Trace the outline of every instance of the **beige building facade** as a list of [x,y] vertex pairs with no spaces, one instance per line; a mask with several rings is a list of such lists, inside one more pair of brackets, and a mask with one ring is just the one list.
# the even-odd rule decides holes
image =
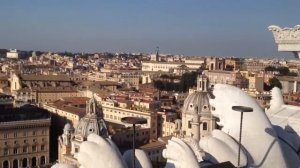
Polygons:
[[248,89],[251,91],[255,91],[262,92],[264,91],[264,81],[263,77],[253,74],[254,75],[249,74],[248,81],[249,81],[249,85]]
[[218,71],[220,70],[213,71],[207,70],[209,71],[204,71],[204,74],[208,77],[209,85],[211,86],[217,84],[227,84],[235,86],[241,88],[248,88],[248,82],[246,78],[242,76],[242,74],[238,71]]
[[150,128],[150,139],[157,139],[157,113],[149,111],[140,111],[123,108],[117,107],[119,106],[115,103],[110,101],[103,101],[102,104],[104,119],[109,122],[115,123],[128,126],[129,127],[131,127],[131,125],[128,125],[121,122],[121,118],[124,117],[132,116],[133,117],[141,117],[147,119],[147,124],[144,124],[140,126],[143,128]]
[[206,59],[206,68],[209,70],[224,70],[225,66],[225,60],[222,58],[213,57],[209,57],[207,58]]
[[300,77],[295,77],[281,76],[283,77],[278,77],[279,80],[282,86],[281,92],[282,91],[284,93],[296,93],[300,91]]
[[229,70],[228,69],[236,71],[237,70],[241,70],[242,68],[242,61],[238,58],[226,58],[225,61],[225,69]]
[[202,64],[202,63],[195,62],[195,63],[176,62],[162,62],[148,61],[144,61],[146,62],[142,62],[142,71],[155,72],[161,71],[164,72],[170,72],[177,68],[182,66],[183,65],[190,69],[195,69],[195,70],[199,68]]
[[[41,166],[44,165],[44,166],[48,165],[50,160],[49,155],[50,150],[49,143],[50,132],[51,118],[48,112],[40,111],[41,109],[34,108],[32,109],[28,109],[24,111],[20,109],[4,111],[1,112],[0,121],[0,167],[5,168],[33,167]],[[24,117],[20,121],[20,116]]]

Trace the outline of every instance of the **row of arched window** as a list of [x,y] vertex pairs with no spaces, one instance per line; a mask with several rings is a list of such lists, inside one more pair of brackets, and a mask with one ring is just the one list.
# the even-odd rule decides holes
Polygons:
[[39,165],[43,165],[46,164],[46,158],[45,156],[41,156],[40,159],[40,163],[38,164],[38,159],[36,157],[32,157],[30,161],[30,162],[29,164],[29,159],[27,158],[23,158],[22,160],[14,159],[12,163],[9,163],[11,162],[7,160],[3,161],[2,166],[2,168],[16,168],[23,167],[21,168],[32,167],[37,167]]

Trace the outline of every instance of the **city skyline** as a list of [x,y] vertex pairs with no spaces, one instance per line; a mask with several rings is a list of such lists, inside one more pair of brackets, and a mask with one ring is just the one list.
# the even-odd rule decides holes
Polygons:
[[205,56],[225,56],[246,57],[293,58],[292,53],[282,53],[278,52],[271,32],[266,28],[273,24],[283,27],[294,27],[297,23],[300,12],[296,9],[300,4],[296,1],[283,2],[275,1],[245,1],[241,2],[229,1],[220,3],[216,1],[192,1],[186,2],[165,0],[161,2],[145,1],[120,2],[102,2],[92,1],[88,2],[72,1],[33,1],[29,3],[19,1],[3,2],[0,8],[0,18],[2,22],[0,29],[0,48],[15,48],[23,50],[88,52],[155,52],[156,45],[160,47],[163,53]]

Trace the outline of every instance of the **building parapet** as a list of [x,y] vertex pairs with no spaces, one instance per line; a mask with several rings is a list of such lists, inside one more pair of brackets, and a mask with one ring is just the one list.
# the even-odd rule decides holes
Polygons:
[[43,125],[45,126],[49,126],[51,123],[51,118],[47,118],[47,119],[29,120],[17,121],[4,122],[0,122],[0,129],[9,128],[18,128],[20,127],[25,128],[38,127]]

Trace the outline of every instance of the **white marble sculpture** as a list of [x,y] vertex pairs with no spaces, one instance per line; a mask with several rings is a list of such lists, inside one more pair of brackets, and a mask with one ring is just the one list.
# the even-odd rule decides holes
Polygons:
[[[221,84],[217,84],[214,88],[211,97],[209,101],[213,116],[219,118],[218,125],[223,128],[220,130],[214,130],[211,134],[201,138],[199,144],[203,155],[199,155],[202,159],[197,158],[194,151],[199,146],[195,145],[194,141],[188,142],[183,139],[173,137],[168,143],[165,150],[163,151],[163,155],[167,160],[166,168],[181,168],[185,167],[194,168],[198,168],[207,163],[213,164],[228,161],[237,166],[238,144],[240,117],[240,112],[233,111],[231,106],[247,106],[253,108],[253,112],[248,113],[244,113],[243,126],[241,160],[240,166],[246,167],[267,168],[292,168],[300,166],[300,161],[298,154],[300,143],[299,137],[292,136],[282,127],[270,122],[269,118],[255,100],[240,89],[233,86]],[[131,152],[127,152],[122,156],[117,148],[109,138],[103,138],[94,134],[90,134],[87,141],[81,144],[78,156],[78,160],[83,168],[107,167],[126,168],[131,166]],[[268,112],[272,122],[272,117],[282,111],[291,112],[298,112],[299,108],[284,105],[281,95],[280,90],[274,89],[272,92],[272,97],[271,106]],[[150,160],[145,153],[137,150],[136,157],[140,167],[151,168]]]
[[[144,168],[152,168],[151,162],[148,156],[143,150],[135,149],[136,165],[135,167]],[[123,155],[123,159],[124,159],[129,168],[132,167],[133,167],[132,157],[133,155],[133,150],[127,150]]]
[[167,159],[167,161],[166,168],[187,168],[187,167],[191,168],[195,168],[199,167],[199,164],[195,155],[192,149],[185,143],[181,140],[177,138],[174,137],[170,140],[169,140],[165,150],[163,152],[163,157]]
[[267,114],[277,133],[282,143],[284,151],[289,155],[289,162],[294,161],[292,162],[298,161],[298,166],[300,163],[299,164],[300,139],[299,137],[300,133],[300,107],[289,105],[284,104],[283,99],[281,92],[279,88],[276,87],[272,89],[272,98],[270,104],[270,108],[266,110],[266,114]]
[[[123,156],[121,154],[119,150],[110,138],[104,138],[98,135],[94,134],[90,134],[87,138],[87,140],[80,144],[80,150],[78,154],[78,161],[81,165],[80,168],[118,168],[125,168],[132,167],[132,150],[126,151]],[[136,168],[152,168],[150,160],[145,152],[136,148],[135,152],[136,158]],[[57,164],[51,167],[54,168],[76,168],[76,166],[64,164]]]
[[291,127],[287,131],[292,132],[294,132],[300,135],[300,107],[289,105],[284,104],[283,99],[281,92],[279,88],[276,87],[271,90],[272,98],[270,104],[270,108],[266,110],[266,113],[270,119],[273,125],[276,125],[281,127],[284,129],[288,129],[287,127]]
[[295,58],[300,58],[300,25],[293,26],[295,27],[293,28],[279,28],[281,27],[274,25],[272,25],[267,28],[271,31],[272,31],[276,44],[277,42],[278,47],[278,51],[286,51],[293,52],[295,56]]
[[[231,137],[237,141],[239,136],[240,113],[232,110],[232,106],[241,106],[239,105],[247,106],[253,108],[253,112],[249,113],[244,113],[243,126],[243,131],[242,144],[246,154],[248,158],[247,163],[249,167],[279,167],[277,168],[299,166],[299,159],[294,160],[289,162],[288,157],[290,157],[289,155],[285,155],[285,153],[280,144],[280,142],[276,132],[273,127],[268,118],[264,112],[254,99],[241,90],[233,86],[221,84],[216,84],[213,90],[214,99],[210,99],[210,105],[213,107],[212,114],[220,119],[219,125],[223,127],[222,131],[227,134],[219,135],[224,139],[228,139],[225,141],[223,140],[227,145],[225,149],[220,147],[219,153],[228,151],[227,147],[236,150],[234,144],[228,143],[229,137]],[[201,147],[204,148],[203,143],[200,143]]]
[[91,134],[87,137],[87,141],[84,141],[80,146],[80,150],[78,154],[78,161],[80,164],[82,168],[96,168],[100,167],[113,168],[127,168],[126,162],[123,160],[121,154],[115,144],[108,138],[104,138],[95,134]]
[[[208,161],[211,163],[219,163],[229,161],[236,166],[237,166],[238,147],[238,143],[230,136],[224,132],[220,130],[214,130],[211,136],[207,136],[201,139],[200,142],[200,146],[205,152],[209,154],[209,156],[206,156],[203,160],[207,162]],[[243,166],[247,165],[247,157],[245,152],[241,150],[240,165]]]

